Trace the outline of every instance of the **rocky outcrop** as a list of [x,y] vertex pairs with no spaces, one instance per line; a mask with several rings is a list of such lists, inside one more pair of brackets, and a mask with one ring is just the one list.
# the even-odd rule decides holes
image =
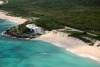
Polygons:
[[26,24],[28,23],[25,23],[17,26],[13,26],[15,27],[10,28],[3,33],[3,34],[11,37],[20,38],[31,38],[29,39],[34,38],[41,36],[39,35],[41,34],[33,34],[35,33],[26,28]]
[[[37,35],[34,34],[32,33],[27,34],[27,33],[17,33],[12,31],[12,29],[9,29],[4,32],[3,34],[7,35],[7,36],[10,36],[10,37],[15,37],[15,38],[30,38],[31,39],[31,38],[36,38],[37,37]],[[39,35],[38,36],[39,36]]]

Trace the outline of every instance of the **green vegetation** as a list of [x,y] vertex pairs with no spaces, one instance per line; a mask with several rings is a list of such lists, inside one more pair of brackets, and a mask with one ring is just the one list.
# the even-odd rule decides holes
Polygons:
[[98,45],[96,46],[100,46],[100,44]]
[[79,39],[87,43],[91,43],[92,41],[91,40],[86,38],[87,34],[85,33],[74,31],[65,31],[67,30],[61,32],[63,32],[68,33],[70,37],[74,37]]
[[77,38],[87,43],[92,43],[89,45],[93,45],[94,41],[99,40],[100,40],[100,36],[93,36],[86,33],[88,32],[81,32],[68,30],[63,30],[65,31],[61,31],[69,34],[69,36]]
[[[4,10],[9,12],[10,15],[19,16],[25,17],[29,17],[30,15],[33,16],[40,17],[40,18],[48,16],[53,17],[57,19],[57,26],[54,20],[53,22],[49,17],[48,20],[44,18],[37,21],[37,22],[41,22],[42,23],[42,24],[39,23],[35,23],[38,25],[43,26],[41,25],[44,24],[43,27],[48,29],[52,28],[52,24],[54,25],[53,29],[58,26],[60,28],[59,26],[62,25],[70,26],[71,27],[82,30],[86,31],[100,35],[100,0],[9,0],[9,3],[4,5],[0,5],[0,9]],[[50,25],[49,22],[51,21],[52,21]]]
[[26,25],[29,23],[33,23],[28,21],[24,23],[12,28],[11,31],[18,34],[22,34],[27,33],[27,34],[31,32],[30,29],[26,28]]
[[43,29],[51,30],[56,29],[60,29],[64,28],[64,25],[61,25],[59,21],[55,18],[51,17],[53,18],[49,17],[42,17],[41,19],[37,19],[34,23],[35,24],[38,26],[45,28]]
[[22,33],[26,33],[31,32],[30,29],[26,28],[26,24],[22,24],[20,25],[19,25],[17,29],[18,31],[18,32]]

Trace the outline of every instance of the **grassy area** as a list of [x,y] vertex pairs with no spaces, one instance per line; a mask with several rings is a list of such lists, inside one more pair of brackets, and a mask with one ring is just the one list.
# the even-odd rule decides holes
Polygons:
[[[40,17],[40,18],[50,16],[51,18],[51,20],[49,17],[47,21],[47,18],[44,18],[42,19],[48,22],[41,22],[50,28],[51,27],[52,29],[52,24],[54,24],[54,26],[56,26],[56,23],[53,21],[52,20],[52,17],[56,19],[56,20],[60,22],[57,22],[57,26],[60,28],[61,26],[59,25],[64,25],[65,27],[65,25],[78,29],[86,31],[100,35],[100,0],[9,0],[9,3],[4,5],[0,5],[0,9],[10,12],[8,13],[15,16],[29,17],[31,14],[31,16]],[[55,23],[51,23],[51,25],[49,25],[48,20],[49,20],[53,22]],[[37,21],[40,22],[40,20]],[[42,26],[39,24],[38,24],[38,25]],[[55,29],[55,27],[53,28]]]
[[69,34],[69,36],[77,38],[87,43],[92,43],[89,45],[91,45],[95,42],[93,41],[100,40],[100,36],[94,36],[90,35],[85,32],[81,32],[68,30],[63,30],[65,31],[61,31]]

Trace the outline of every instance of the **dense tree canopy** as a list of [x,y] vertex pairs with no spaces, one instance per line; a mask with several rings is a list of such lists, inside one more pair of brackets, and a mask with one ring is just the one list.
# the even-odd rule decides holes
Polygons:
[[[86,31],[91,32],[96,34],[100,34],[100,0],[9,0],[9,3],[4,5],[2,5],[1,4],[0,9],[7,11],[11,14],[17,16],[21,16],[28,17],[31,13],[31,16],[41,17],[48,16],[52,16],[57,18],[59,22],[57,22],[57,24],[62,24],[65,25],[75,28]],[[46,25],[47,23],[48,21],[49,20],[50,20],[50,21],[52,24],[56,25],[56,23],[53,23],[51,22],[55,22],[51,20],[49,19],[45,22],[41,23],[43,22],[40,23],[44,24]],[[53,25],[48,25],[46,26],[51,26]],[[40,22],[40,21],[39,19],[38,22]],[[41,20],[41,22],[42,21],[44,20]]]

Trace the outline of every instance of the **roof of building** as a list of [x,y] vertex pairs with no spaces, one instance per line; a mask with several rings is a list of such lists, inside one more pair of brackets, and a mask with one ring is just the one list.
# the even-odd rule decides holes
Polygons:
[[34,24],[27,24],[26,26],[27,28],[31,28],[38,27]]
[[40,28],[38,27],[34,24],[27,24],[26,27],[30,29],[35,29]]

